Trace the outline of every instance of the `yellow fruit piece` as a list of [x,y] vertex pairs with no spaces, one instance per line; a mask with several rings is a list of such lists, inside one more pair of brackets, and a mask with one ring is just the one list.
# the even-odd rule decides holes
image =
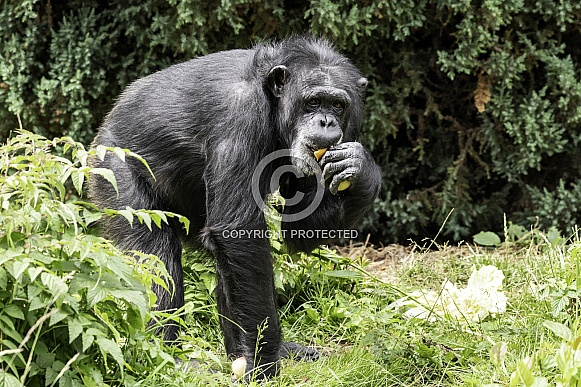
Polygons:
[[242,379],[245,373],[246,367],[246,361],[245,357],[240,357],[233,361],[232,365],[232,369],[235,377],[237,379]]
[[326,153],[327,149],[328,148],[323,148],[314,152],[314,155],[317,161],[319,161],[323,156]]
[[351,182],[347,180],[345,180],[341,182],[338,187],[338,191],[343,191],[349,188],[351,184]]

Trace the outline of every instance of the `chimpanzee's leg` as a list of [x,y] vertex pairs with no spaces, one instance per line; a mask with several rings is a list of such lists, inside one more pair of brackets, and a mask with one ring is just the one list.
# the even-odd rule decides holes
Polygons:
[[279,365],[280,331],[274,296],[274,287],[273,266],[268,241],[262,238],[240,237],[240,232],[251,231],[253,228],[231,229],[207,226],[203,232],[203,241],[207,249],[213,253],[217,261],[218,285],[218,306],[221,317],[221,325],[224,332],[226,350],[230,357],[246,357],[248,378],[249,380],[256,371],[255,377],[259,379],[277,374]]

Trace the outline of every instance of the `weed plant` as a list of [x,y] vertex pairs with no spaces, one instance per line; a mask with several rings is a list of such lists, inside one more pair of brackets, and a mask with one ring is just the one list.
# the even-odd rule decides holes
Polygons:
[[[284,360],[280,376],[260,385],[272,386],[581,386],[580,270],[581,244],[578,230],[563,238],[554,230],[527,229],[507,223],[503,236],[480,235],[474,239],[477,244],[413,246],[390,278],[396,278],[389,284],[368,273],[366,256],[348,260],[325,246],[309,254],[288,255],[281,241],[271,240],[284,339],[316,346],[323,356],[313,363]],[[177,214],[128,209],[103,213],[82,201],[83,183],[95,173],[114,179],[107,171],[87,167],[88,151],[68,138],[49,140],[23,131],[0,148],[0,386],[232,386],[230,360],[225,356],[215,302],[215,270],[212,260],[200,251],[188,250],[184,256],[186,306],[175,315],[150,311],[156,300],[149,288],[153,282],[166,285],[164,268],[155,257],[122,255],[109,242],[95,235],[89,226],[103,216],[121,216],[159,228],[171,215],[188,224]],[[466,288],[473,271],[492,264],[504,273],[503,292],[507,299],[506,310],[472,322],[443,312],[430,318],[409,317],[410,303],[418,291],[431,291],[441,295],[443,281],[449,281],[461,290]],[[166,348],[154,334],[155,325],[171,319],[182,325],[181,346]],[[105,149],[121,158],[134,156],[123,150]],[[275,212],[266,215],[271,227],[278,227]]]

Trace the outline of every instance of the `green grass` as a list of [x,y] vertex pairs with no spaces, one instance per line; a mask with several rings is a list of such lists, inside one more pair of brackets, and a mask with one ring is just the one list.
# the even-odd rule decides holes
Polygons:
[[[283,335],[288,340],[318,347],[324,356],[313,364],[283,360],[281,376],[262,385],[279,386],[581,386],[580,270],[581,246],[578,230],[565,242],[554,228],[545,234],[508,223],[503,242],[489,233],[479,233],[476,242],[494,245],[495,249],[469,245],[396,248],[397,263],[387,261],[380,271],[363,256],[364,249],[351,250],[347,259],[323,248],[310,255],[288,256],[280,241],[271,241],[275,257],[275,284],[278,291]],[[87,166],[88,154],[82,145],[67,138],[49,140],[25,131],[0,148],[0,351],[0,386],[28,387],[45,386],[231,386],[231,364],[225,356],[214,297],[216,281],[213,261],[200,253],[188,252],[184,257],[186,290],[181,347],[165,348],[146,321],[150,318],[176,318],[161,312],[149,312],[154,300],[150,288],[153,281],[162,281],[164,271],[154,258],[141,254],[137,265],[133,256],[123,256],[110,242],[91,234],[90,224],[104,215],[86,203],[67,199],[67,185],[81,195],[83,183],[94,173],[110,175]],[[158,227],[170,213],[128,209],[116,212],[125,217]],[[494,287],[499,269],[503,271],[506,312],[483,317],[502,298]],[[186,370],[172,361],[176,355],[186,364],[195,359],[199,366]],[[266,214],[271,228],[281,227],[274,212]],[[426,310],[412,303],[425,298],[433,300]],[[485,267],[488,276],[472,277],[473,272]],[[367,249],[368,257],[382,257],[382,252]],[[410,308],[426,318],[410,318]],[[480,320],[469,320],[476,312],[485,312]],[[111,148],[112,152],[123,159],[125,151]],[[366,273],[372,270],[390,282]],[[68,158],[56,155],[61,148]]]
[[[302,257],[291,272],[284,272],[283,290],[287,298],[281,310],[283,332],[286,339],[314,345],[323,352],[322,359],[312,363],[284,360],[281,376],[262,385],[269,386],[504,386],[581,385],[581,351],[576,351],[581,337],[575,328],[579,316],[579,267],[581,244],[577,241],[549,243],[538,233],[533,237],[493,249],[474,246],[441,246],[431,252],[415,247],[394,270],[392,283],[385,283],[370,276],[360,276],[352,264],[326,253],[317,258]],[[448,279],[460,288],[465,287],[473,269],[492,264],[502,270],[505,276],[503,290],[508,299],[506,311],[473,324],[444,317],[431,321],[403,318],[404,308],[394,308],[394,302],[416,290],[440,290],[443,281]],[[156,384],[169,386],[230,385],[230,363],[226,360],[218,327],[218,317],[211,301],[203,306],[205,296],[212,298],[206,284],[213,290],[211,280],[200,281],[200,265],[195,263],[198,272],[188,271],[190,303],[199,302],[186,321],[186,340],[193,343],[186,350],[190,356],[203,360],[208,365],[189,372],[175,372],[165,375],[161,369],[156,376]],[[339,277],[335,276],[339,269],[352,271]],[[210,264],[204,267],[211,272]]]

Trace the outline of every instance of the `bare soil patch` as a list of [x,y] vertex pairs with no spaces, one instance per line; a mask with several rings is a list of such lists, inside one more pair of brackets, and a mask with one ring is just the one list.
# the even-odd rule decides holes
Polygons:
[[391,244],[384,246],[376,246],[364,243],[352,243],[345,246],[338,246],[334,247],[341,256],[348,257],[355,261],[362,257],[370,263],[365,268],[365,270],[384,281],[392,283],[396,281],[397,272],[406,261],[409,260],[413,252],[413,247],[406,246],[395,244]]

